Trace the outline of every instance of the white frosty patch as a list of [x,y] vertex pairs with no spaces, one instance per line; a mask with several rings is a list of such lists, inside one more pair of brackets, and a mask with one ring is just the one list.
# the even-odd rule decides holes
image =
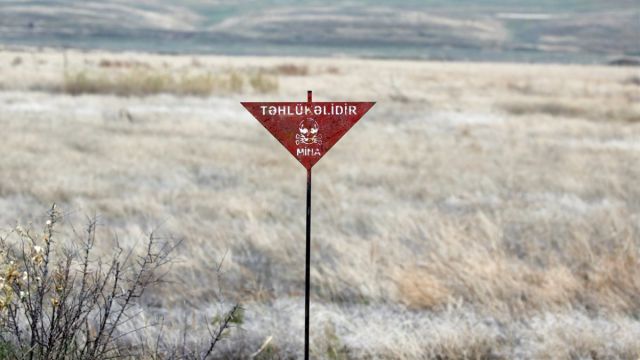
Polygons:
[[586,200],[574,194],[565,193],[561,194],[551,193],[532,193],[525,195],[525,200],[529,202],[534,206],[544,212],[552,212],[556,211],[560,214],[566,214],[571,213],[581,215],[594,211],[609,209],[624,206],[623,202],[617,199],[603,198],[591,201]]
[[558,143],[565,146],[578,149],[607,150],[630,151],[640,151],[640,141],[636,139],[635,140],[629,139],[600,140],[597,139],[573,139],[569,140],[564,140]]
[[201,118],[205,120],[251,120],[238,99],[218,98],[181,98],[170,95],[161,95],[142,98],[120,98],[115,96],[95,95],[74,96],[45,94],[29,92],[5,92],[0,94],[0,101],[3,113],[30,114],[47,114],[46,120],[60,113],[62,118],[70,115],[81,117],[93,116],[100,119],[103,114],[117,113],[123,108],[134,116],[142,116],[175,115]]

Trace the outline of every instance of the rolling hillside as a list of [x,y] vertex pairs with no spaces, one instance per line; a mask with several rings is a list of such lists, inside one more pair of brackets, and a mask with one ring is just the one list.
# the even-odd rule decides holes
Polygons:
[[260,55],[387,57],[451,60],[605,63],[614,59],[640,56],[640,6],[632,1],[620,0],[608,2],[590,1],[543,1],[535,2],[496,0],[480,4],[466,0],[456,1],[408,1],[399,6],[393,1],[344,2],[340,1],[184,1],[179,4],[167,0],[123,1],[66,1],[3,1],[0,5],[0,44],[11,46],[25,45],[117,50],[138,50],[168,53],[194,53]]

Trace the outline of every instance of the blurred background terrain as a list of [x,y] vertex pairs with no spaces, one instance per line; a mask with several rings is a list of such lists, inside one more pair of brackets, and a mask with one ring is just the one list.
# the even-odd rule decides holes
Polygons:
[[[640,68],[635,64],[640,51],[637,1],[491,1],[480,4],[468,1],[348,2],[277,1],[149,2],[2,1],[0,10],[0,236],[8,236],[16,224],[41,226],[53,201],[65,212],[59,238],[73,239],[73,229],[82,228],[87,215],[99,215],[98,254],[111,254],[115,237],[123,247],[134,247],[151,231],[181,242],[166,284],[150,290],[130,326],[142,327],[162,319],[166,347],[181,342],[187,328],[189,343],[207,341],[207,318],[238,301],[246,308],[244,323],[213,352],[215,358],[300,358],[303,330],[305,171],[240,105],[240,101],[304,101],[310,88],[316,101],[377,101],[376,105],[314,168],[311,335],[313,358],[418,359],[637,359],[640,355],[640,150]],[[150,326],[130,340],[158,339],[158,326]]]
[[124,1],[89,1],[64,0],[60,1],[3,1],[0,16],[0,41],[6,44],[23,44],[91,49],[130,50],[175,53],[191,52],[217,54],[264,55],[354,56],[384,58],[416,58],[420,59],[602,63],[640,54],[640,10],[635,0],[616,0],[612,1],[582,0],[559,1],[497,0],[479,2],[467,0],[446,1],[438,0],[396,2],[387,0],[353,1],[278,0],[256,1],[208,1],[190,0],[177,2],[164,0]]

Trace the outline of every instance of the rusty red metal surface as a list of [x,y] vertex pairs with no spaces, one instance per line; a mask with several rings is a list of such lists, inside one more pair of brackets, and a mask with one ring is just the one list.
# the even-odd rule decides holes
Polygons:
[[376,102],[313,102],[309,93],[308,102],[242,102],[243,106],[283,145],[306,169],[311,169],[364,114],[373,106]]

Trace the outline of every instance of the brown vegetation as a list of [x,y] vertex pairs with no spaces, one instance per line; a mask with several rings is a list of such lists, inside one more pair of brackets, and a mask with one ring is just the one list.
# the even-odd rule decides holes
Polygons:
[[[638,122],[623,120],[637,113],[637,86],[626,81],[636,74],[632,68],[540,65],[435,63],[353,60],[201,57],[194,69],[191,57],[135,56],[155,70],[91,67],[102,59],[127,60],[131,55],[70,54],[68,71],[111,75],[139,70],[154,73],[219,75],[239,90],[220,95],[200,96],[69,96],[65,93],[32,92],[29,88],[61,85],[61,56],[43,53],[48,65],[39,68],[30,60],[15,68],[9,65],[17,53],[0,54],[1,92],[0,193],[1,225],[34,220],[44,205],[54,201],[70,211],[69,226],[83,222],[82,214],[99,213],[106,236],[116,233],[123,247],[161,223],[159,232],[183,239],[165,285],[149,291],[143,305],[145,319],[162,318],[167,344],[180,344],[185,326],[190,330],[186,340],[205,345],[210,338],[203,317],[225,312],[212,305],[220,287],[246,306],[243,328],[216,345],[219,358],[279,358],[300,357],[304,282],[304,171],[241,106],[239,101],[305,100],[308,88],[317,100],[377,100],[376,106],[314,168],[312,260],[312,356],[319,358],[554,358],[637,358],[640,353],[639,291],[640,245],[639,212]],[[310,68],[308,76],[277,75],[267,71],[285,63]],[[263,79],[278,79],[273,93],[258,93]],[[113,249],[108,242],[96,242],[96,254],[110,254]],[[156,339],[158,334],[151,330],[139,338]],[[318,70],[336,66],[339,75]],[[261,70],[264,78],[250,81]]]
[[217,74],[209,73],[173,75],[165,71],[153,71],[137,69],[121,73],[113,74],[89,74],[85,71],[65,74],[62,90],[66,93],[74,95],[85,94],[112,94],[120,96],[145,96],[164,93],[174,94],[184,96],[209,96],[213,94],[232,94],[241,92],[246,84],[259,93],[269,93],[277,90],[278,86],[277,80],[260,72],[248,75],[232,72],[228,74]]

